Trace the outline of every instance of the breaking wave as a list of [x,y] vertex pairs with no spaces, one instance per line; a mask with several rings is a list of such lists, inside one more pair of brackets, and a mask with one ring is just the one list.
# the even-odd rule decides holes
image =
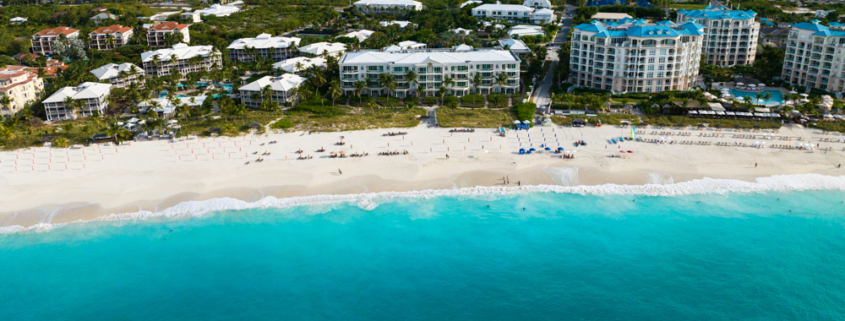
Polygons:
[[[320,195],[284,198],[268,196],[252,203],[232,198],[219,198],[200,201],[188,201],[160,211],[140,211],[131,213],[111,214],[84,222],[95,222],[133,220],[141,220],[153,218],[179,218],[200,217],[206,214],[220,211],[271,208],[285,208],[311,205],[344,203],[368,210],[373,210],[380,204],[399,199],[405,199],[443,197],[460,197],[501,196],[524,193],[539,192],[610,195],[677,196],[705,194],[754,193],[817,190],[845,190],[845,176],[828,176],[817,174],[802,174],[798,175],[782,175],[757,178],[755,182],[749,182],[736,180],[703,178],[684,182],[667,184],[664,177],[657,179],[657,184],[633,185],[623,185],[611,184],[588,186],[567,186],[553,185],[476,187],[440,190],[429,190],[402,192],[389,192],[335,195]],[[66,224],[83,223],[81,220],[76,222],[59,224],[41,223],[29,227],[17,226],[0,227],[0,234],[23,232],[45,232]],[[577,173],[568,172],[564,176],[577,179]]]

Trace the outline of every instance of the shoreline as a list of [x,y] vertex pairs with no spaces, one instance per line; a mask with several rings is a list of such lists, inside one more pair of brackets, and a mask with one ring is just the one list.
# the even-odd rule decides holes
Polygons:
[[[185,161],[173,160],[182,153],[176,145],[161,141],[138,143],[128,147],[119,147],[113,155],[102,155],[104,160],[74,171],[0,172],[0,203],[5,204],[0,216],[0,229],[18,226],[23,228],[98,220],[113,214],[165,212],[191,202],[227,199],[251,203],[271,197],[279,201],[312,197],[345,199],[371,193],[446,193],[457,189],[503,187],[501,178],[507,176],[511,179],[510,190],[520,181],[529,190],[546,189],[553,186],[580,189],[596,188],[609,184],[634,190],[663,185],[673,186],[708,179],[753,183],[781,175],[818,174],[833,180],[843,180],[843,173],[836,166],[845,153],[835,149],[829,153],[764,148],[653,144],[640,142],[624,142],[624,148],[636,151],[621,158],[611,158],[613,145],[605,146],[600,137],[617,137],[623,129],[612,127],[577,129],[556,126],[498,137],[483,129],[471,134],[450,134],[447,129],[413,128],[406,137],[381,137],[382,129],[342,133],[351,147],[330,146],[339,133],[306,134],[302,133],[271,134],[266,137],[243,137],[255,149],[271,151],[264,162],[245,165],[243,159]],[[530,139],[539,140],[538,135],[547,143],[553,134],[558,145],[583,138],[592,144],[579,149],[574,159],[560,159],[554,154],[519,155],[513,151]],[[372,155],[361,158],[330,159],[326,156],[300,161],[292,158],[298,148],[345,149],[353,153],[352,142]],[[380,150],[408,149],[411,155],[391,156],[372,156]],[[785,135],[804,134],[812,142],[812,130],[798,128]],[[686,137],[675,137],[679,140],[688,139],[729,141],[733,139]],[[259,142],[277,140],[278,144],[258,146]],[[203,142],[185,142],[186,146],[210,143],[208,139]],[[33,151],[35,164],[40,161],[38,151]],[[6,164],[10,153],[5,153],[2,164]]]

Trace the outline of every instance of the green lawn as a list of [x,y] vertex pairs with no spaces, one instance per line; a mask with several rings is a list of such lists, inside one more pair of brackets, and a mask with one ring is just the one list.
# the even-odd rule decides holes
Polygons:
[[670,8],[678,10],[684,9],[689,10],[700,10],[705,8],[707,6],[704,4],[690,4],[682,3],[684,4],[678,3],[672,3],[668,5]]
[[441,107],[437,109],[437,118],[438,122],[441,127],[459,127],[482,128],[497,128],[501,126],[506,126],[512,123],[514,118],[510,110],[473,109],[457,109]]

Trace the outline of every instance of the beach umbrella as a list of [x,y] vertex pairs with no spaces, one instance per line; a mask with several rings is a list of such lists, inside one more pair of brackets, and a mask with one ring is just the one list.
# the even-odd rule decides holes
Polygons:
[[530,121],[529,120],[525,120],[524,119],[523,124],[530,124]]
[[520,121],[518,120],[514,120],[514,122],[513,120],[514,124],[520,124]]
[[739,125],[738,125],[733,126],[737,129],[741,129],[742,127]]
[[544,149],[547,151],[551,151],[551,148],[547,147]]
[[564,151],[564,148],[560,147],[558,147],[557,150],[560,151]]

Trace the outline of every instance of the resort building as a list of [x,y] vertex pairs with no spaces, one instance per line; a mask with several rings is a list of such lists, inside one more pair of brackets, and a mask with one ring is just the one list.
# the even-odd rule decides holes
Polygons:
[[413,41],[402,41],[395,45],[391,45],[384,48],[381,50],[388,51],[398,51],[412,49],[412,50],[417,49],[424,49],[428,46],[426,44]]
[[288,73],[298,74],[309,69],[313,66],[316,66],[317,68],[324,69],[327,67],[327,60],[322,58],[295,57],[282,61],[273,64],[273,69],[276,70],[280,69]]
[[534,8],[542,8],[551,9],[552,5],[549,0],[525,0],[523,3],[524,6]]
[[181,13],[181,17],[183,21],[186,21],[192,23],[198,23],[202,22],[201,16],[200,12],[185,12]]
[[387,27],[393,25],[397,25],[400,29],[404,29],[408,26],[413,24],[409,21],[401,21],[395,20],[393,21],[380,21],[379,24],[383,27]]
[[125,27],[121,25],[113,25],[111,26],[98,28],[89,34],[89,49],[106,50],[111,50],[117,47],[120,47],[128,44],[133,34],[133,29],[129,27]]
[[10,24],[15,25],[23,24],[24,23],[28,21],[28,18],[24,17],[15,17],[10,19]]
[[530,49],[523,41],[515,39],[500,39],[498,42],[498,47],[504,50],[508,50],[516,54],[521,57],[532,51]]
[[542,27],[538,26],[530,25],[517,25],[510,28],[512,29],[508,31],[508,35],[513,38],[513,37],[536,36],[544,36],[545,32]]
[[483,19],[486,18],[515,22],[548,23],[555,21],[555,15],[550,9],[540,9],[535,11],[535,9],[524,5],[484,4],[472,9],[472,16]]
[[149,29],[147,35],[147,42],[150,47],[163,47],[167,45],[166,38],[174,36],[183,38],[175,40],[178,43],[190,43],[189,25],[185,24],[181,24],[171,21],[156,25]]
[[808,23],[804,22],[795,24],[790,32],[786,42],[786,48],[781,79],[794,85],[799,85],[831,92],[845,92],[845,67],[842,57],[845,57],[845,26],[834,22],[829,26],[821,25],[819,20],[814,20]]
[[[461,96],[474,92],[483,94],[496,93],[514,94],[519,86],[520,68],[521,60],[514,54],[505,50],[494,50],[490,49],[474,50],[466,45],[467,49],[423,50],[410,50],[398,52],[390,52],[370,50],[362,50],[346,53],[339,62],[340,69],[341,87],[346,95],[354,95],[356,81],[364,81],[368,92],[374,96],[392,95],[398,97],[411,96],[417,94],[429,96],[438,94],[439,87],[447,87],[449,94]],[[390,93],[379,81],[379,74],[392,74],[397,89]],[[476,85],[470,81],[476,73],[481,76],[482,82]],[[406,76],[409,71],[414,71],[417,76],[416,81],[409,80]],[[443,82],[448,79],[454,80],[450,86]],[[503,83],[498,82],[497,77],[503,77]]]
[[312,56],[322,56],[326,55],[329,56],[340,57],[346,50],[346,45],[343,43],[337,43],[319,42],[300,47],[299,50],[300,53]]
[[117,20],[118,16],[106,12],[102,12],[90,18],[90,20],[96,24],[99,24],[104,22],[108,20]]
[[62,35],[67,38],[78,38],[79,34],[79,30],[66,27],[57,27],[50,29],[45,29],[33,35],[31,42],[32,46],[31,50],[33,54],[44,55],[51,55],[55,53],[52,43]]
[[38,72],[23,66],[15,66],[12,65],[0,68],[0,97],[9,97],[10,101],[9,105],[0,106],[0,115],[12,115],[24,108],[27,104],[34,103],[39,97],[44,88],[42,79],[38,77]]
[[100,82],[107,81],[117,88],[124,88],[132,83],[136,83],[143,84],[143,80],[145,73],[143,69],[131,63],[123,63],[119,65],[117,64],[111,63],[90,71]]
[[699,72],[699,65],[703,39],[705,35],[703,26],[694,22],[689,22],[679,25],[667,20],[654,24],[639,20],[631,21],[623,20],[622,24],[593,22],[579,25],[573,28],[570,61],[571,76],[569,81],[579,86],[616,92],[659,92],[673,90],[690,90]]
[[156,77],[169,75],[173,73],[174,71],[184,76],[191,72],[206,71],[222,67],[221,53],[213,48],[213,46],[189,46],[183,43],[173,45],[173,49],[163,49],[145,52],[141,54],[144,69],[146,74]]
[[235,6],[215,4],[210,7],[194,11],[198,13],[203,16],[209,16],[209,15],[221,17],[225,17],[240,11],[240,8]]
[[354,31],[343,35],[340,37],[345,37],[349,38],[356,39],[360,42],[364,41],[371,36],[374,32],[375,31],[367,30],[363,29],[363,30]]
[[241,100],[247,107],[254,108],[259,108],[264,100],[264,94],[263,89],[269,86],[272,91],[271,100],[276,102],[282,105],[287,102],[291,102],[296,100],[299,96],[291,94],[291,90],[300,86],[307,79],[297,75],[288,73],[277,77],[266,76],[253,82],[239,88]]
[[265,33],[253,38],[243,38],[235,41],[227,47],[228,48],[230,61],[251,62],[255,60],[255,55],[274,61],[279,61],[297,56],[298,52],[296,48],[302,39],[294,37],[274,37]]
[[705,63],[719,66],[752,65],[755,59],[760,23],[755,20],[756,12],[752,11],[729,10],[724,7],[715,7],[709,6],[702,10],[677,10],[677,21],[681,23],[693,18],[695,22],[705,26],[706,37],[703,42],[702,54],[706,57]]
[[590,21],[596,21],[604,23],[613,22],[618,22],[624,19],[633,19],[633,17],[626,13],[604,12],[599,12],[591,16]]
[[[108,105],[108,97],[112,86],[108,84],[90,82],[86,82],[75,87],[65,87],[57,91],[42,102],[45,109],[47,120],[51,121],[75,119],[79,116],[78,111],[83,116],[92,116],[96,113],[102,115],[106,112]],[[70,98],[73,101],[79,101],[80,106],[66,106],[66,98]]]
[[367,13],[374,13],[394,11],[419,11],[423,9],[423,5],[420,1],[404,0],[362,0],[354,3],[354,6],[357,11]]

